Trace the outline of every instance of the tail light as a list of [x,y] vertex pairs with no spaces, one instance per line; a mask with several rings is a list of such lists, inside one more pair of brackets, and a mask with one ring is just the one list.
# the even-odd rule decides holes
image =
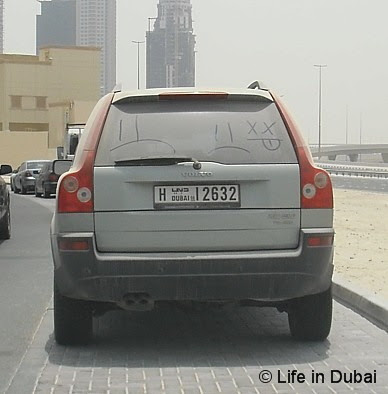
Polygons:
[[301,194],[301,209],[333,209],[333,196],[331,180],[328,174],[325,170],[315,167],[310,151],[303,139],[302,135],[293,119],[292,119],[284,105],[274,94],[272,94],[278,109],[287,129],[297,155],[300,168]]
[[57,209],[59,213],[90,213],[94,211],[94,198],[93,194],[94,186],[94,163],[98,144],[113,97],[113,92],[103,97],[96,106],[90,116],[90,127],[89,120],[85,129],[83,139],[81,139],[73,165],[73,170],[64,174],[60,177],[58,182],[57,203]]
[[326,235],[309,237],[307,240],[307,242],[308,246],[312,247],[325,246],[329,246],[333,245],[334,237],[331,233],[330,235]]
[[49,175],[49,180],[50,182],[54,182],[58,180],[59,176],[53,173]]
[[27,170],[28,171],[24,171],[26,172],[24,173],[26,177],[32,177],[32,173],[31,172]]

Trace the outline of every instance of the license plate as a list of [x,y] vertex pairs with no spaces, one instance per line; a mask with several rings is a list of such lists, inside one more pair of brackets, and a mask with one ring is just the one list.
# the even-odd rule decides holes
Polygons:
[[239,185],[185,185],[163,186],[154,186],[154,204],[155,208],[162,208],[167,207],[171,208],[175,207],[180,208],[199,208],[216,207],[225,208],[240,207],[240,194]]

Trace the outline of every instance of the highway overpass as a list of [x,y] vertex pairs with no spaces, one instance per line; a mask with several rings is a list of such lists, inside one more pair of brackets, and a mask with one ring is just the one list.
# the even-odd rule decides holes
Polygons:
[[359,155],[366,154],[381,154],[382,158],[385,163],[388,163],[388,144],[345,144],[341,145],[321,145],[320,153],[318,152],[318,148],[316,145],[310,146],[311,152],[313,156],[319,158],[326,157],[330,160],[336,160],[336,156],[344,155],[348,156],[351,162],[355,162],[359,160]]

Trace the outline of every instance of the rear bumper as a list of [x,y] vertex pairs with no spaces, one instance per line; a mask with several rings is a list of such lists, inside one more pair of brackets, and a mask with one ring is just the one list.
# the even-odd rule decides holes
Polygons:
[[[118,254],[98,253],[92,233],[52,234],[51,239],[56,282],[62,294],[71,298],[119,303],[127,293],[145,293],[153,300],[212,300],[235,301],[253,299],[265,302],[279,302],[325,291],[330,287],[333,273],[333,246],[308,247],[307,240],[309,236],[323,234],[333,234],[333,229],[301,230],[299,247],[294,250],[243,252],[236,252],[141,254]],[[58,242],[64,239],[87,240],[89,247],[88,251],[59,251]]]
[[43,189],[44,190],[45,190],[51,193],[49,194],[54,194],[56,193],[57,183],[58,182],[44,182]]

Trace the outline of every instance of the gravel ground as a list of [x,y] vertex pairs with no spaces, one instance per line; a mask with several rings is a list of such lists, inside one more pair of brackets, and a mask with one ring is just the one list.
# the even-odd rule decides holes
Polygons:
[[335,213],[334,222],[336,234],[335,241],[335,271],[350,281],[388,300],[388,195],[361,191],[334,189]]

